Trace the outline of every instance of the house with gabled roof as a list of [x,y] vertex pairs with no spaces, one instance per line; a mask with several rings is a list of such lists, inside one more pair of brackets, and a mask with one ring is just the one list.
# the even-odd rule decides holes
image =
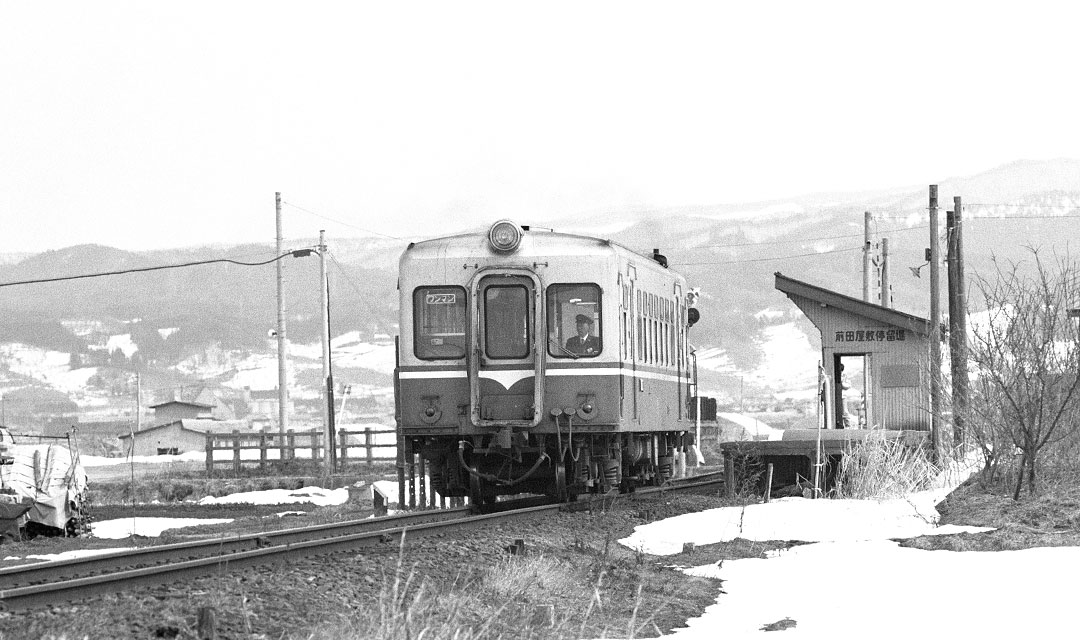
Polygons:
[[147,428],[132,434],[120,435],[123,451],[132,451],[131,437],[134,437],[133,455],[153,456],[158,455],[180,454],[196,451],[201,452],[205,451],[207,433],[217,433],[250,432],[249,425],[244,421],[224,421],[204,419],[177,419],[167,423]]
[[222,401],[210,387],[183,387],[178,390],[173,390],[163,399],[148,407],[154,411],[153,424],[160,425],[183,419],[232,420],[236,419],[233,409],[228,403]]

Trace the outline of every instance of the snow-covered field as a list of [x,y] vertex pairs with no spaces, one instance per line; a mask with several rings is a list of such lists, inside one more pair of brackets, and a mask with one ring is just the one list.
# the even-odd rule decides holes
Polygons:
[[[17,343],[0,344],[0,360],[6,362],[11,372],[37,381],[69,395],[81,409],[92,409],[106,405],[112,397],[106,392],[93,393],[87,389],[88,381],[100,371],[98,367],[70,368],[70,354],[46,350]],[[272,390],[278,386],[278,365],[275,347],[266,353],[254,354],[238,359],[231,353],[220,351],[181,362],[177,367],[178,371],[204,379],[215,378],[224,386],[235,389]],[[361,340],[357,331],[334,338],[331,343],[332,364],[336,367],[370,370],[388,376],[392,375],[395,359],[393,341],[368,342]],[[319,389],[304,389],[296,384],[297,372],[321,370],[322,347],[319,343],[290,345],[288,376],[295,399],[313,399],[319,397]],[[119,349],[129,357],[136,349],[128,334],[111,337],[108,342],[109,349]],[[365,386],[354,389],[354,396],[360,392],[382,396],[392,393],[392,387]],[[0,393],[15,390],[18,386],[0,384]],[[149,393],[144,402],[152,399]]]
[[810,340],[795,321],[767,327],[763,330],[764,337],[759,345],[762,351],[761,364],[751,372],[740,372],[721,348],[702,348],[697,351],[697,364],[699,369],[732,376],[741,376],[747,384],[772,389],[777,396],[789,397],[797,400],[813,398],[817,391],[817,368],[821,358],[821,352],[811,344]]

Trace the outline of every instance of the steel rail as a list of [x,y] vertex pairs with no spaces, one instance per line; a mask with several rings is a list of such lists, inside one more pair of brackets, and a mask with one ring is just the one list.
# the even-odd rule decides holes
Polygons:
[[468,507],[418,512],[375,518],[228,536],[115,551],[78,558],[47,561],[0,568],[0,583],[13,586],[59,580],[149,565],[190,560],[202,557],[217,557],[242,551],[283,544],[294,544],[312,539],[354,534],[366,531],[411,526],[428,522],[447,520],[464,517],[470,512]]
[[[717,477],[702,476],[668,483],[660,487],[643,488],[629,494],[594,495],[574,503],[557,503],[469,516],[469,508],[427,511],[376,519],[289,529],[220,539],[155,546],[71,560],[51,561],[0,569],[0,579],[21,576],[24,585],[0,589],[0,610],[19,609],[87,599],[140,586],[154,586],[178,579],[204,576],[238,567],[258,565],[311,555],[317,555],[390,543],[405,537],[425,536],[450,529],[480,526],[494,521],[520,518],[547,511],[584,509],[596,503],[699,488],[718,484],[723,481]],[[363,524],[381,526],[373,530],[357,531]],[[148,566],[131,568],[140,561],[147,562]],[[206,553],[213,547],[217,552]]]

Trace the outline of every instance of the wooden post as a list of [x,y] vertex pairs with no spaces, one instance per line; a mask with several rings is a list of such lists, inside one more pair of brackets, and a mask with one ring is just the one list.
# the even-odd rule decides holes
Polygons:
[[864,214],[864,236],[863,259],[863,302],[871,302],[870,276],[872,260],[871,255],[871,213],[867,210]]
[[239,431],[234,429],[233,434],[233,469],[235,474],[239,475],[241,468],[241,461],[240,436]]
[[347,451],[348,447],[347,438],[347,432],[343,429],[338,429],[337,433],[338,435],[338,442],[340,447],[339,462],[339,469],[343,469],[347,460]]
[[766,503],[770,502],[771,498],[771,490],[773,479],[773,472],[774,468],[773,463],[768,463],[767,467],[766,482],[764,501]]
[[295,459],[296,454],[295,453],[296,446],[295,441],[295,433],[294,429],[289,429],[287,436],[287,455],[289,460]]
[[265,470],[267,463],[267,436],[265,432],[260,432],[260,470]]
[[949,302],[949,335],[952,389],[952,416],[954,445],[958,446],[963,443],[965,415],[968,393],[966,336],[967,332],[966,316],[967,312],[962,249],[962,208],[961,199],[958,195],[954,200],[954,210],[947,213],[948,298]]
[[216,640],[217,636],[216,619],[215,609],[212,607],[201,607],[198,609],[197,622],[197,633],[199,640]]
[[733,454],[726,448],[723,452],[725,481],[725,490],[727,498],[732,499],[735,497],[735,475]]
[[889,243],[888,238],[882,238],[881,243],[881,255],[880,306],[887,308],[892,308],[891,289],[890,258],[889,253]]
[[370,426],[364,427],[365,435],[366,463],[369,467],[374,464],[373,447],[374,443],[372,430]]
[[207,433],[205,434],[206,442],[205,446],[206,460],[206,470],[208,474],[213,472],[214,462],[214,448],[216,444],[213,434]]
[[940,460],[940,421],[942,400],[941,395],[941,368],[942,362],[940,325],[941,321],[940,302],[940,276],[939,272],[940,258],[940,250],[938,236],[938,185],[929,185],[930,238],[929,254],[930,280],[930,333],[929,337],[930,347],[930,388],[931,404],[930,408],[931,438],[934,460]]

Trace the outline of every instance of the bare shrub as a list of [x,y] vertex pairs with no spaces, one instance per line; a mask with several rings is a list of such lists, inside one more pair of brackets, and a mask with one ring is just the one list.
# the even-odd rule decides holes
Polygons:
[[1026,263],[997,264],[996,280],[978,279],[978,284],[987,313],[985,321],[974,327],[969,353],[977,373],[977,382],[970,405],[981,426],[976,438],[986,453],[988,443],[994,445],[986,466],[992,471],[1001,453],[1019,451],[1020,458],[1015,469],[1010,457],[1009,467],[1016,470],[1013,498],[1018,500],[1025,481],[1031,494],[1035,492],[1040,455],[1048,448],[1067,440],[1080,430],[1080,332],[1075,318],[1069,316],[1070,305],[1076,306],[1076,278],[1080,268],[1066,256],[1048,264],[1035,249],[1030,249],[1032,259]]

